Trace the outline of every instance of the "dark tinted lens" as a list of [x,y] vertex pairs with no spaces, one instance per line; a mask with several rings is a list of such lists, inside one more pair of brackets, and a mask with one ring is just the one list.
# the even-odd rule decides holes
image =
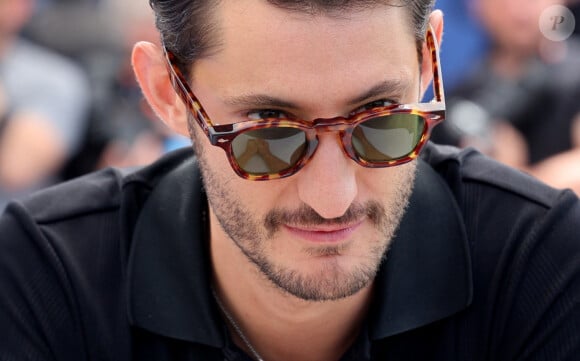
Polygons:
[[275,127],[249,131],[242,133],[235,138],[232,143],[232,147],[235,158],[239,166],[246,172],[250,174],[257,175],[271,174],[278,173],[294,166],[303,155],[306,149],[306,134],[300,129],[285,127]]
[[356,153],[362,158],[371,162],[382,162],[394,160],[402,158],[408,155],[413,151],[420,140],[425,126],[425,120],[420,116],[412,114],[393,114],[387,116],[379,117],[368,120],[356,127],[353,132],[352,143]]

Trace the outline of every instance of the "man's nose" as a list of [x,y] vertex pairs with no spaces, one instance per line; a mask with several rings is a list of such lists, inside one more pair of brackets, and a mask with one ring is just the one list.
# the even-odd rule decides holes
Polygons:
[[330,219],[342,216],[353,202],[357,194],[356,168],[358,165],[345,155],[336,133],[320,134],[318,147],[314,155],[309,162],[298,174],[298,191],[300,199],[318,213],[321,217]]

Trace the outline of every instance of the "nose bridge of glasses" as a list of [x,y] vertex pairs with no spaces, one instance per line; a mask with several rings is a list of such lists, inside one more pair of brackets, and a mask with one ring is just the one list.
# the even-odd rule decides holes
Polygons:
[[312,121],[312,128],[316,130],[317,133],[343,131],[353,126],[353,120],[343,117],[335,117],[333,118],[319,118]]

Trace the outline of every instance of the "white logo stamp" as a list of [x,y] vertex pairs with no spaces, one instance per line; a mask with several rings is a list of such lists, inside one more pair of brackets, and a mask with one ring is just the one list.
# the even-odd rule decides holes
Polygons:
[[539,20],[539,28],[543,35],[548,39],[552,41],[563,41],[570,37],[575,28],[575,19],[573,14],[567,7],[560,5],[553,5],[546,8],[541,14]]

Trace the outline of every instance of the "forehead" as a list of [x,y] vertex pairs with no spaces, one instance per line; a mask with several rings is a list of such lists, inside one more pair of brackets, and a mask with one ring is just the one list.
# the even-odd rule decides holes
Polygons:
[[213,15],[218,25],[219,46],[212,54],[197,61],[193,68],[193,80],[202,83],[204,79],[215,84],[230,95],[256,88],[270,93],[285,92],[282,97],[313,94],[345,93],[345,89],[353,88],[353,93],[360,92],[352,81],[368,86],[379,77],[411,79],[418,68],[415,40],[405,8],[377,4],[374,8],[346,10],[339,12],[306,13],[288,10],[274,6],[263,0],[221,1]]

